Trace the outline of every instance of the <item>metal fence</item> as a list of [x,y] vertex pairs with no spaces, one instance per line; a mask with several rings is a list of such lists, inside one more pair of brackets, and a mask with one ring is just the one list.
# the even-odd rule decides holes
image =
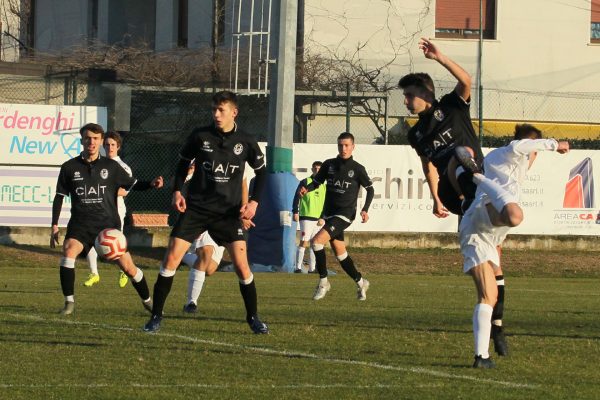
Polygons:
[[[159,175],[164,176],[169,186],[181,145],[193,128],[211,123],[211,104],[212,90],[127,87],[131,94],[131,100],[124,106],[116,103],[106,96],[106,88],[102,82],[86,82],[70,76],[38,78],[0,75],[0,103],[107,106],[109,111],[109,128],[119,127],[116,115],[128,115],[128,129],[123,130],[124,141],[121,156],[132,168],[137,178],[147,180]],[[338,133],[348,130],[354,134],[358,144],[406,144],[406,132],[416,119],[407,114],[401,91],[359,93],[335,90],[328,91],[296,93],[294,142],[323,143],[334,143]],[[525,121],[540,125],[545,132],[556,137],[586,137],[593,140],[600,138],[600,93],[540,93],[493,90],[484,90],[483,112],[496,118],[484,120],[483,144],[493,136],[510,136],[516,121]],[[241,96],[240,100],[240,112],[237,122],[260,141],[266,141],[268,136],[268,96]],[[128,211],[169,210],[170,190],[153,191],[132,193],[127,197]],[[453,85],[443,83],[438,84],[438,97],[451,90]],[[477,97],[474,93],[471,111],[475,123],[478,116]]]

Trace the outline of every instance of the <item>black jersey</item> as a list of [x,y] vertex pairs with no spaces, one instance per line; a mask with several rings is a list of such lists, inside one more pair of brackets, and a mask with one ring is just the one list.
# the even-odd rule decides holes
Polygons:
[[189,184],[188,192],[186,196],[187,206],[197,210],[203,210],[218,214],[239,215],[241,200],[241,190],[245,167],[247,162],[255,171],[265,169],[265,158],[254,137],[240,129],[236,126],[232,132],[224,133],[219,132],[213,125],[194,130],[179,154],[185,160],[195,160],[195,170]]
[[348,221],[353,221],[355,217],[357,202],[360,186],[367,188],[373,185],[363,165],[357,162],[351,157],[348,159],[336,158],[325,160],[314,178],[315,183],[320,184],[327,183],[327,188],[323,213],[323,217],[328,217],[337,216]]
[[62,164],[57,181],[56,194],[71,197],[71,221],[78,224],[91,226],[102,225],[110,221],[110,225],[120,226],[120,219],[117,209],[117,192],[120,187],[128,189],[135,185],[136,180],[128,175],[119,163],[106,157],[99,156],[94,162],[88,162],[80,155]]
[[483,155],[479,142],[472,125],[469,110],[470,104],[464,101],[456,92],[452,92],[443,96],[439,101],[434,102],[431,108],[419,116],[419,120],[410,130],[408,134],[409,143],[416,150],[418,155],[431,161],[441,174],[445,173],[447,167],[456,146],[469,146],[475,151],[477,161],[481,166]]

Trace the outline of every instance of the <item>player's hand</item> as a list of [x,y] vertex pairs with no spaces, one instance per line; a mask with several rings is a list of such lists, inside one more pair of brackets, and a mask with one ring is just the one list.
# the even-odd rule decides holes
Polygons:
[[180,191],[177,191],[173,193],[172,200],[172,205],[174,209],[182,213],[185,212],[186,208],[186,201],[184,197],[181,193]]
[[325,220],[321,218],[319,220],[318,218],[317,225],[318,226],[323,226],[325,224]]
[[308,190],[305,186],[301,187],[299,191],[298,190],[299,197],[303,197],[307,192],[308,194]]
[[360,216],[361,214],[362,222],[363,223],[365,223],[369,220],[369,216],[367,212],[365,211],[361,211]]
[[435,60],[439,60],[442,56],[441,52],[432,42],[425,38],[421,38],[418,45],[420,50],[422,50],[425,57],[429,59]]
[[241,207],[240,212],[240,217],[243,219],[247,219],[251,220],[255,215],[258,204],[256,201],[252,200],[251,201]]
[[436,217],[440,218],[444,218],[448,217],[449,213],[449,211],[445,208],[441,202],[434,200],[433,209],[433,213]]
[[50,248],[55,248],[56,246],[60,244],[59,241],[59,230],[57,226],[55,225],[54,224],[51,228],[50,241]]
[[299,215],[298,213],[294,213],[293,216],[293,220],[297,222],[299,221]]
[[564,154],[568,152],[569,152],[570,149],[569,142],[565,141],[559,141],[558,143],[557,152],[560,154]]
[[253,227],[255,227],[255,225],[252,220],[242,218],[241,220],[243,229],[247,231]]
[[156,189],[159,189],[163,187],[164,183],[164,181],[162,176],[158,176],[151,181],[151,186]]

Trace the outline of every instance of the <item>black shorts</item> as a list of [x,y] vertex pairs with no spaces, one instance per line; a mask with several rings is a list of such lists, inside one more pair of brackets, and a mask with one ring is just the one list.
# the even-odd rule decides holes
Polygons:
[[329,233],[331,240],[337,240],[344,241],[344,231],[350,226],[352,222],[348,222],[338,217],[329,217],[325,219],[325,223],[322,229]]
[[180,214],[169,236],[179,238],[191,243],[204,231],[208,231],[213,240],[220,246],[237,241],[245,240],[243,227],[239,217],[212,213],[204,211],[188,208],[184,213]]
[[[446,173],[440,176],[438,184],[438,196],[445,207],[452,213],[458,215],[463,215],[462,205],[462,201],[450,182],[450,181]],[[477,187],[475,183],[472,180],[472,174],[465,172],[456,177],[458,184],[465,198],[474,198]]]
[[78,256],[85,257],[94,245],[97,235],[103,230],[109,228],[120,229],[120,223],[110,223],[99,225],[91,225],[70,220],[68,224],[65,239],[74,239],[80,242],[83,246],[83,250]]

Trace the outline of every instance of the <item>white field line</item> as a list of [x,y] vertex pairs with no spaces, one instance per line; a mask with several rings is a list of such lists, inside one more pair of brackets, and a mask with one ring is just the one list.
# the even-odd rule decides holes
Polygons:
[[[212,346],[231,348],[253,353],[278,355],[284,357],[313,359],[318,361],[339,364],[359,366],[377,369],[433,376],[439,378],[456,379],[513,388],[538,389],[539,385],[498,380],[467,375],[453,374],[421,367],[402,367],[372,362],[328,357],[310,353],[294,351],[280,350],[222,342],[177,334],[158,332],[153,334],[143,334],[175,338],[195,343],[204,344]],[[136,332],[137,330],[132,328],[87,322],[53,318],[47,319],[40,316],[9,313],[7,313],[8,316],[69,325],[86,326],[110,330]],[[4,385],[0,384],[0,387],[11,387]],[[141,327],[138,332],[142,333]],[[151,384],[147,387],[154,387]],[[179,385],[173,385],[174,388]],[[318,384],[314,387],[320,387]]]
[[[581,291],[567,291],[561,290],[539,289],[516,288],[511,285],[507,285],[507,290],[510,290],[510,292],[534,292],[554,294],[568,295],[585,296],[600,296],[600,292],[596,291],[593,292],[591,288],[589,292]],[[475,287],[472,285],[460,285],[442,284],[438,285],[423,283],[416,284],[421,287],[433,287],[438,288],[442,287],[447,288],[462,289],[466,289],[471,290]]]

